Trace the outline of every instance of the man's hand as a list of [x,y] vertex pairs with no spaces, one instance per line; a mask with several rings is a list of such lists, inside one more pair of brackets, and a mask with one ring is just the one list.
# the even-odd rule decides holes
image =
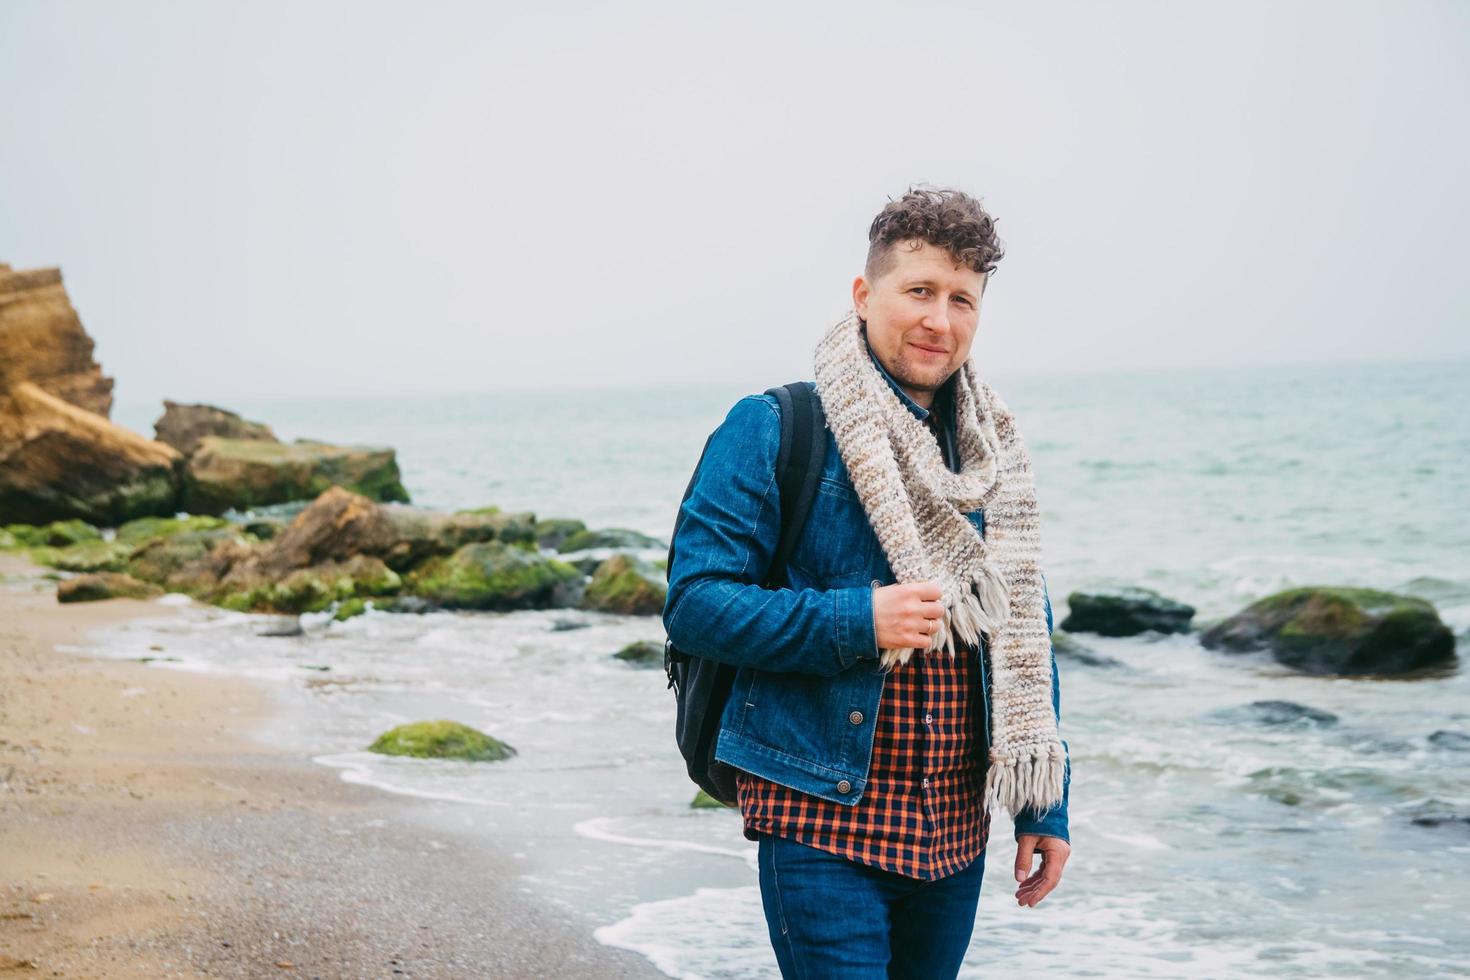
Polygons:
[[927,650],[943,616],[942,589],[936,581],[898,584],[875,588],[872,598],[878,649],[907,649]]
[[[1015,878],[1020,883],[1016,895],[1019,905],[1034,907],[1060,883],[1064,866],[1070,855],[1070,845],[1061,838],[1031,834],[1018,836],[1015,866]],[[1035,873],[1031,873],[1033,854],[1037,851],[1041,852],[1041,864]]]

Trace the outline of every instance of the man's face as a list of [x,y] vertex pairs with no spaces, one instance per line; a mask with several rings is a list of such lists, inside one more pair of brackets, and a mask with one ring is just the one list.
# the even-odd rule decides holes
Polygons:
[[872,282],[860,275],[853,284],[854,307],[867,326],[867,341],[876,357],[910,397],[926,409],[932,406],[934,395],[968,357],[977,326],[986,275],[957,262],[946,250],[922,241],[897,242],[889,256],[892,267]]

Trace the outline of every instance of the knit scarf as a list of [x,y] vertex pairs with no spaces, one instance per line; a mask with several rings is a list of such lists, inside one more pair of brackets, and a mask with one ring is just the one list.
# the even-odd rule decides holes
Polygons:
[[[1027,806],[1043,811],[1062,799],[1065,759],[1052,704],[1051,646],[1045,618],[1040,562],[1039,515],[1032,469],[1014,419],[1003,402],[966,361],[952,377],[959,473],[949,470],[934,435],[900,400],[870,359],[860,318],[851,311],[820,340],[815,353],[816,388],[840,454],[871,525],[898,583],[933,581],[942,585],[944,616],[925,653],[947,652],[953,659],[959,647],[978,648],[982,632],[989,642],[993,695],[992,736],[984,796],[1015,814]],[[912,649],[883,649],[879,661],[884,670],[909,663]],[[986,517],[983,537],[964,515],[982,507]]]

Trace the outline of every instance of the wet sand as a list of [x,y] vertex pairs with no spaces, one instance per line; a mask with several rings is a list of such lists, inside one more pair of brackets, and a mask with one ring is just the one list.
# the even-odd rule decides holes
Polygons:
[[635,953],[603,947],[565,913],[523,892],[515,861],[485,847],[484,838],[425,831],[412,808],[429,804],[342,782],[336,773],[249,737],[278,710],[266,690],[251,682],[58,652],[57,645],[83,645],[88,632],[137,616],[167,616],[171,607],[128,600],[60,605],[42,571],[13,554],[0,554],[0,977],[248,977],[663,977]]

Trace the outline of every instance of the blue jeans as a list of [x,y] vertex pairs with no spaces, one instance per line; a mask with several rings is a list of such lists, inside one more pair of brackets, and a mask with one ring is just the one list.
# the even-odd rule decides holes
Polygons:
[[973,932],[984,867],[984,851],[965,869],[930,883],[859,863],[789,839],[761,833],[758,843],[759,883],[770,935],[783,978],[787,980],[826,980],[830,978],[917,978],[936,980],[956,977]]

